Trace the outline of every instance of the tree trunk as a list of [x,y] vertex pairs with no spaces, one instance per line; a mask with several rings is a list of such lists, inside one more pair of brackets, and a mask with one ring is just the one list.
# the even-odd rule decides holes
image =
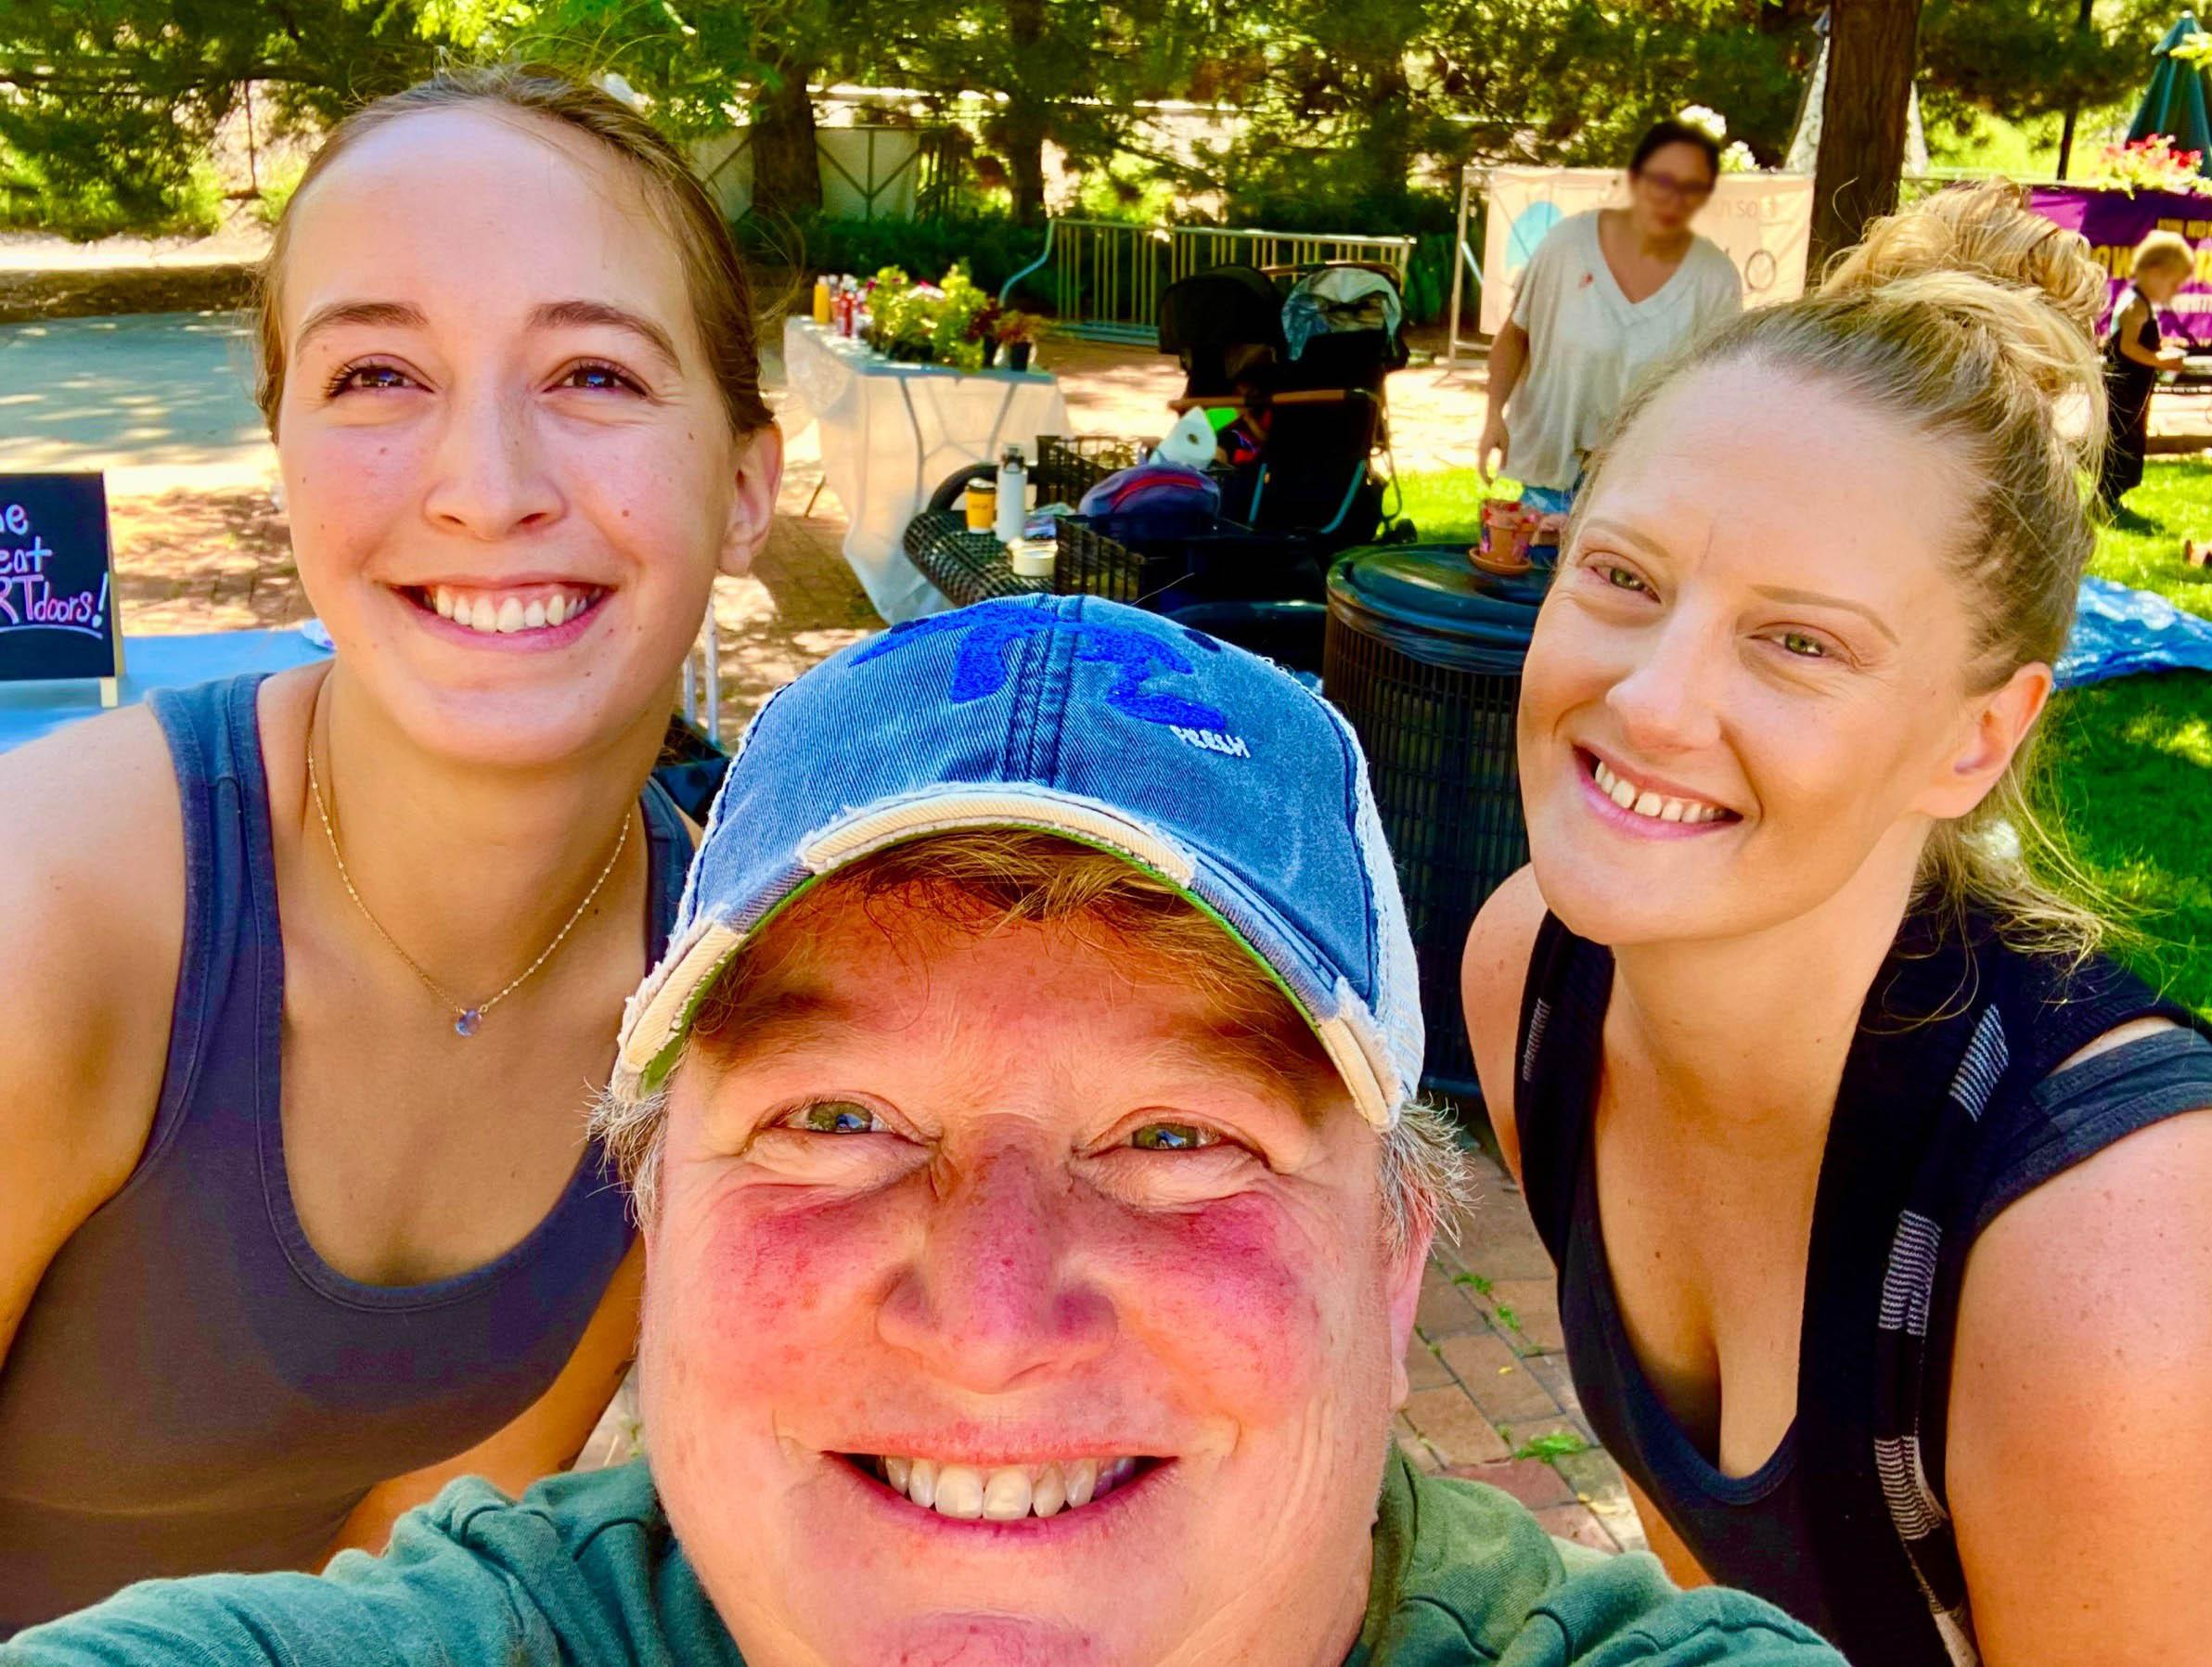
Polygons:
[[1049,106],[1029,90],[1027,83],[1035,70],[1034,58],[1046,39],[1045,0],[1009,0],[1006,11],[1011,57],[1008,104],[1003,123],[1015,220],[1025,226],[1041,224],[1046,217],[1043,149],[1052,123]]
[[752,205],[755,212],[779,215],[812,213],[822,207],[822,189],[814,110],[807,91],[807,66],[795,65],[786,71],[780,85],[763,93],[754,104],[752,137],[753,180]]
[[1022,225],[1040,225],[1047,216],[1043,150],[1049,125],[1047,109],[1016,96],[1009,104],[1004,123],[1014,217]]
[[[2078,91],[2069,94],[2065,108],[2055,171],[2056,177],[2063,182],[2067,178],[2082,99]],[[2077,37],[2088,34],[2093,24],[2093,0],[2081,0],[2076,32]]]
[[1367,109],[1359,149],[1372,196],[1386,201],[1404,198],[1408,191],[1414,153],[1412,95],[1401,51],[1383,63],[1373,79],[1371,101]]
[[1923,0],[1833,0],[1830,9],[1830,58],[1816,173],[1810,258],[1814,273],[1834,253],[1860,240],[1870,221],[1896,210],[1905,150],[1909,108],[1917,57],[1917,31]]

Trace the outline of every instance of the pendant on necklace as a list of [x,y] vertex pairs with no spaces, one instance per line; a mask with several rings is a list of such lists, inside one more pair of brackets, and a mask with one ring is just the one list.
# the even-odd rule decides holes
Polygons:
[[460,1013],[456,1020],[454,1028],[457,1033],[464,1038],[474,1036],[480,1025],[482,1017],[481,1010],[477,1008],[469,1008]]

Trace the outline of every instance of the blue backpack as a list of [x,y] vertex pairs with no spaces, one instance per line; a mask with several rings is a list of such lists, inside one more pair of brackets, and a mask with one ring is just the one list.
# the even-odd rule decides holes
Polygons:
[[1112,473],[1084,494],[1078,513],[1103,535],[1119,540],[1181,537],[1210,532],[1220,515],[1221,494],[1219,484],[1205,473],[1171,464],[1147,463]]

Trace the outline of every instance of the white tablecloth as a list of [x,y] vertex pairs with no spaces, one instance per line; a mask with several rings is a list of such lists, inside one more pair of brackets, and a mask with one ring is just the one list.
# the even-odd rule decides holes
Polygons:
[[790,318],[785,323],[783,345],[790,396],[779,416],[787,437],[818,422],[825,481],[845,508],[850,524],[842,550],[873,606],[892,623],[945,609],[950,604],[916,570],[900,545],[907,525],[945,479],[969,464],[997,461],[1005,446],[1019,444],[1033,464],[1038,436],[1070,433],[1069,412],[1055,378],[1045,373],[994,370],[965,374],[944,366],[891,363],[806,318]]

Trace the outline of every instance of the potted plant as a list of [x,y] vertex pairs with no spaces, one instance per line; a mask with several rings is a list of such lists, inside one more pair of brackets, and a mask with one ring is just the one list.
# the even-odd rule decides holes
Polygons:
[[983,369],[991,367],[996,361],[998,346],[997,328],[1003,314],[996,300],[987,299],[980,309],[968,321],[965,337],[966,341],[974,344],[978,361],[971,368]]
[[935,340],[945,296],[936,286],[914,282],[893,267],[879,273],[870,289],[871,345],[888,359],[905,363],[932,363],[938,357]]
[[982,340],[975,323],[992,304],[991,298],[972,283],[964,265],[957,264],[945,275],[931,315],[930,345],[933,361],[971,371],[982,368],[984,361]]
[[997,341],[1008,349],[1009,367],[1015,372],[1023,372],[1029,368],[1035,346],[1046,332],[1046,321],[1039,315],[1010,310],[1000,316],[997,328]]
[[910,279],[903,270],[894,266],[885,266],[866,281],[862,290],[868,319],[864,338],[871,349],[890,357],[889,344],[894,335]]

